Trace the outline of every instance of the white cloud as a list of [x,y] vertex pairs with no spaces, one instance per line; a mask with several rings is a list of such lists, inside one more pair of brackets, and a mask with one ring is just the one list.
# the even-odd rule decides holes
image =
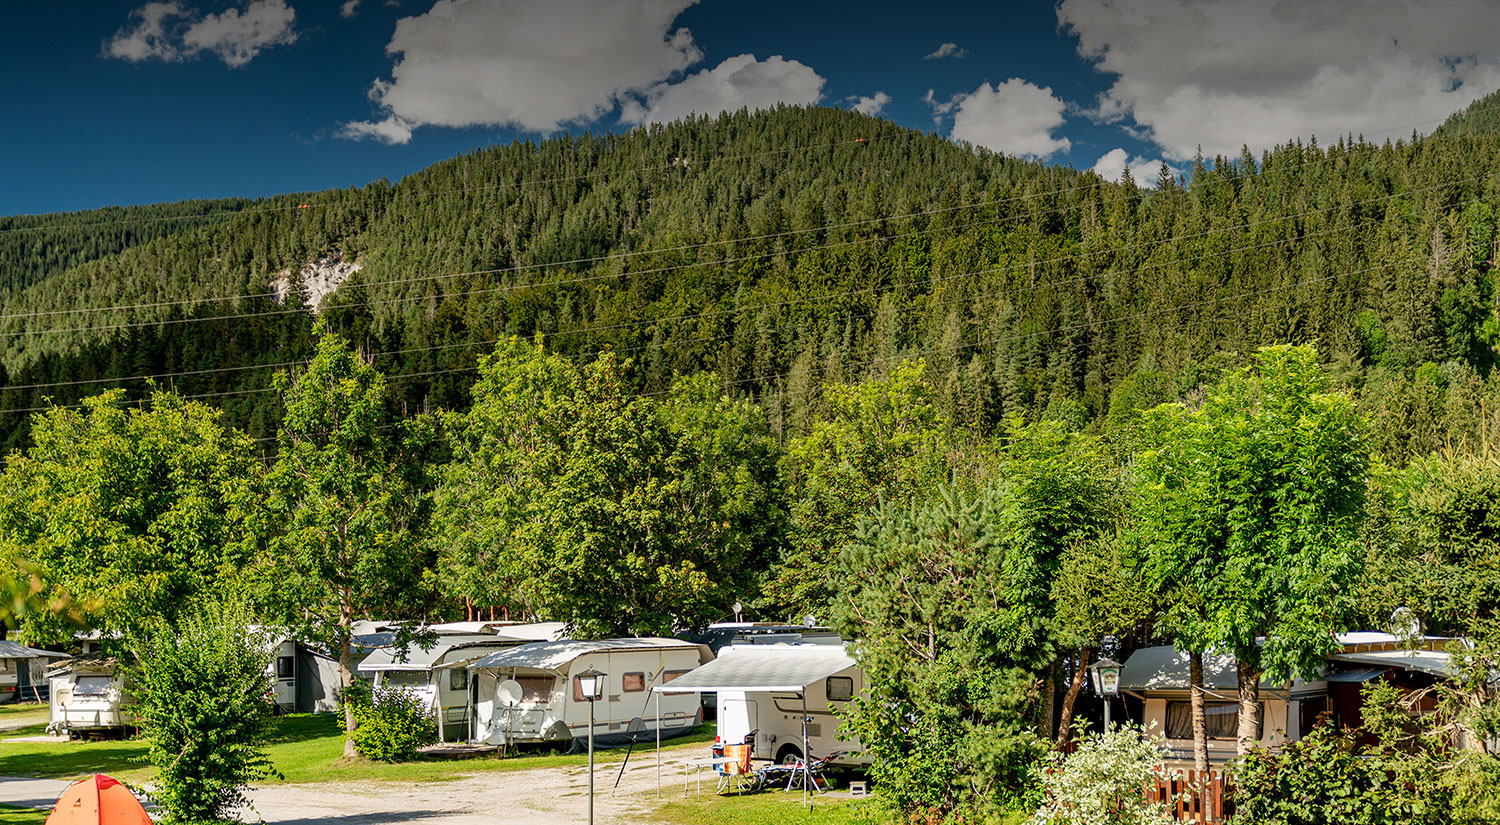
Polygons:
[[960,47],[956,43],[950,42],[944,42],[934,51],[924,56],[923,60],[936,60],[951,57],[958,59],[963,59],[969,54],[968,50]]
[[346,124],[344,135],[405,142],[414,128],[426,125],[461,127],[484,125],[511,126],[538,133],[553,132],[566,124],[594,120],[613,110],[619,101],[671,78],[702,58],[688,30],[671,28],[678,15],[697,0],[554,0],[544,3],[521,0],[438,0],[427,13],[399,20],[386,52],[398,57],[389,79],[374,82],[370,94],[382,111],[376,120]]
[[[1127,167],[1137,185],[1146,188],[1156,188],[1159,171],[1163,160],[1159,158],[1154,159],[1138,156],[1131,158],[1124,148],[1116,148],[1103,155],[1090,170],[1111,182],[1121,182]],[[1179,170],[1169,166],[1173,174],[1180,174]]]
[[628,123],[651,123],[671,121],[695,114],[713,114],[747,108],[752,110],[770,108],[780,103],[809,104],[820,100],[825,79],[805,64],[774,55],[761,62],[752,54],[742,54],[726,59],[713,69],[704,69],[677,82],[659,84],[647,91],[645,104],[631,103],[625,106],[620,119]]
[[356,16],[361,0],[345,0],[340,9],[340,15],[344,18],[352,18]]
[[130,13],[132,25],[122,29],[105,44],[104,52],[108,56],[136,62],[151,59],[170,61],[186,60],[206,51],[216,55],[232,68],[244,66],[267,47],[294,42],[298,36],[294,28],[295,12],[282,0],[251,0],[242,11],[233,7],[218,14],[201,15],[174,1],[168,2],[150,2]]
[[946,102],[937,100],[930,89],[924,99],[933,109],[937,120],[949,113],[953,114],[952,138],[1007,153],[1041,159],[1071,149],[1069,138],[1053,135],[1054,131],[1063,124],[1066,104],[1053,95],[1050,88],[1037,86],[1020,78],[1011,78],[1000,84],[983,83],[972,93],[955,95]]
[[1379,138],[1432,130],[1440,119],[1500,86],[1500,46],[1478,35],[1500,26],[1500,6],[1488,0],[1393,0],[1376,4],[1357,0],[1278,0],[1249,4],[1242,0],[1062,0],[1057,11],[1060,24],[1079,38],[1079,52],[1117,80],[1099,101],[1098,118],[1128,125],[1132,120],[1174,160],[1188,159],[1201,143],[1205,155],[1236,156],[1244,143],[1257,150],[1297,137],[1317,136],[1327,142],[1349,132]]
[[892,98],[886,93],[878,90],[873,96],[852,96],[848,99],[851,103],[850,108],[865,115],[874,116],[880,114]]

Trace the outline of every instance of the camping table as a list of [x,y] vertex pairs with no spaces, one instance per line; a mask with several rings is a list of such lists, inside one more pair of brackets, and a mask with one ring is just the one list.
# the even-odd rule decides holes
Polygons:
[[701,774],[705,769],[710,770],[716,769],[718,765],[725,761],[723,757],[706,760],[690,760],[684,764],[684,796],[688,795],[689,786],[696,777],[697,783],[697,798],[701,800]]

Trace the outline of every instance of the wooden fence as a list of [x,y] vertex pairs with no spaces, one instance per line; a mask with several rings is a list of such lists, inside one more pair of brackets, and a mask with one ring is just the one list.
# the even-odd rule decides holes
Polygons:
[[1176,771],[1160,777],[1154,785],[1149,785],[1142,790],[1148,800],[1167,803],[1175,818],[1180,822],[1207,825],[1224,825],[1228,817],[1234,813],[1232,783],[1223,772],[1210,769],[1204,775],[1194,771]]

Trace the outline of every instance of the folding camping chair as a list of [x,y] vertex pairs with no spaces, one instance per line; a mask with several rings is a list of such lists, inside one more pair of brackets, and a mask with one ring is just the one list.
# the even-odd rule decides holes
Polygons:
[[783,775],[786,779],[784,792],[805,786],[814,793],[822,793],[829,789],[830,783],[823,778],[823,774],[832,761],[842,755],[842,752],[835,751],[821,758],[794,763],[771,764],[758,770],[759,784],[768,785],[781,782]]
[[717,793],[724,794],[729,792],[742,793],[747,789],[754,790],[758,787],[758,774],[751,772],[751,756],[752,746],[748,744],[723,745],[722,756],[716,756],[713,760],[714,769],[718,775]]

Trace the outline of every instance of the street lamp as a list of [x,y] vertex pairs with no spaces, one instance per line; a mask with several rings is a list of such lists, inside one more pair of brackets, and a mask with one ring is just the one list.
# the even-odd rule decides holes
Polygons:
[[1119,695],[1120,677],[1122,667],[1120,663],[1105,657],[1095,662],[1090,668],[1095,693],[1103,698],[1104,704],[1104,724],[1106,733],[1110,729],[1111,697]]
[[589,704],[589,714],[587,739],[588,755],[589,796],[588,823],[594,825],[594,703],[602,698],[605,674],[591,667],[576,675],[578,691]]

